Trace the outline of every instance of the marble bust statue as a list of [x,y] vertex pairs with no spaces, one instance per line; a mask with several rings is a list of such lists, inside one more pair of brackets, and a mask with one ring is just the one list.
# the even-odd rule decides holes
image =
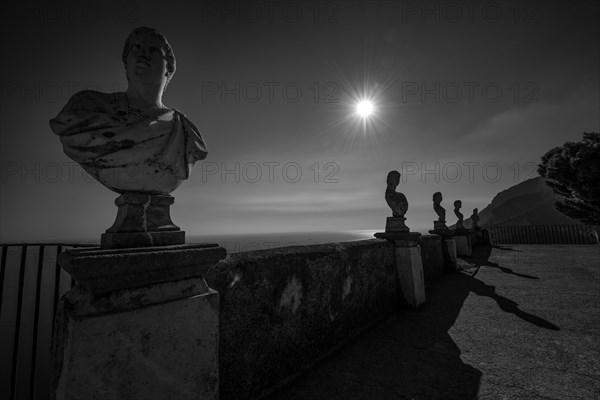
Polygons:
[[434,221],[434,230],[429,233],[438,233],[440,234],[448,232],[448,227],[446,225],[446,210],[441,205],[443,198],[441,192],[435,192],[432,197],[433,203],[433,208],[437,215],[438,215],[438,219]]
[[125,92],[105,93],[89,90],[76,93],[55,118],[49,121],[52,131],[59,136],[65,154],[78,163],[91,175],[108,188],[118,193],[131,192],[157,194],[170,194],[189,176],[192,165],[207,156],[207,149],[203,139],[195,125],[181,112],[162,103],[162,96],[176,69],[175,57],[172,48],[163,35],[151,28],[143,27],[133,30],[125,42],[122,57],[129,86]]
[[438,216],[438,221],[443,223],[446,221],[445,218],[446,212],[444,208],[440,204],[443,199],[442,196],[441,192],[437,192],[433,194],[433,208],[434,210]]
[[405,223],[406,220],[405,215],[408,209],[408,202],[406,196],[402,193],[395,191],[400,182],[401,173],[395,170],[388,172],[386,180],[385,200],[392,212],[392,216],[386,218],[385,232],[381,232],[375,233],[375,237],[381,238],[393,241],[396,240],[413,240],[419,237],[421,233],[415,232],[410,232],[410,228]]
[[464,230],[465,228],[463,222],[464,217],[462,213],[460,211],[461,206],[462,208],[462,203],[459,199],[454,202],[454,212],[458,220],[456,224],[456,229],[459,230]]
[[65,154],[78,163],[91,175],[109,189],[121,195],[114,201],[118,208],[116,221],[101,237],[101,248],[121,248],[185,244],[185,233],[171,221],[169,207],[175,200],[170,194],[189,176],[193,165],[207,156],[207,149],[204,141],[196,126],[181,112],[162,103],[163,94],[176,69],[176,62],[172,48],[163,35],[154,29],[142,26],[133,30],[125,41],[122,54],[128,85],[126,92],[106,93],[89,90],[79,92],[72,96],[56,117],[50,121],[51,130],[59,136]]
[[399,183],[401,174],[397,171],[394,170],[389,172],[386,180],[387,186],[385,193],[385,199],[388,205],[392,211],[392,216],[395,218],[403,218],[407,211],[408,207],[408,202],[404,194],[400,193],[395,190]]

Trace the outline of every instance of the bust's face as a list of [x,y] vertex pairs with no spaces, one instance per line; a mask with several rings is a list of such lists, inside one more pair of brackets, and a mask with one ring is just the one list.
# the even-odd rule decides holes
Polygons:
[[127,56],[127,63],[126,67],[128,80],[133,83],[137,82],[158,84],[162,81],[166,82],[167,64],[165,57],[165,51],[163,47],[163,43],[158,38],[153,35],[147,34],[136,34],[130,42],[129,52]]

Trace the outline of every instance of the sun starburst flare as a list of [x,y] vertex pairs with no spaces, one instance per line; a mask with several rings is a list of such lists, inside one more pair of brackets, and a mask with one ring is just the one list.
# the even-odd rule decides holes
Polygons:
[[367,100],[361,100],[356,106],[356,111],[358,115],[364,118],[368,118],[369,116],[373,114],[374,108],[373,104],[371,101]]

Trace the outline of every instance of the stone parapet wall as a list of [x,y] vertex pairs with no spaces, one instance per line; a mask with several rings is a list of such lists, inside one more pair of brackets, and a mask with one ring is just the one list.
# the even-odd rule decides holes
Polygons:
[[[305,246],[296,246],[232,254],[209,270],[206,279],[209,286],[220,293],[220,400],[255,398],[286,382],[357,335],[373,323],[389,314],[401,305],[394,249],[386,240],[373,240]],[[441,241],[438,235],[425,235],[420,239],[426,284],[442,276],[444,270]]]

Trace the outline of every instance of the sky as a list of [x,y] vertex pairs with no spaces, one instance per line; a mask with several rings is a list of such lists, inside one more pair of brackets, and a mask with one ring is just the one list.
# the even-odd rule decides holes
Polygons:
[[[395,1],[247,1],[103,1],[11,2],[3,9],[1,39],[4,53],[0,81],[0,241],[97,240],[116,218],[115,193],[98,183],[63,153],[61,144],[47,124],[77,90],[124,91],[128,87],[120,53],[130,30],[143,25],[157,29],[170,41],[178,67],[163,97],[164,104],[182,111],[200,130],[210,151],[206,159],[196,164],[190,177],[173,193],[172,220],[191,236],[292,232],[382,231],[390,211],[384,200],[387,171],[398,170],[402,175],[398,188],[409,200],[406,224],[414,231],[425,232],[433,227],[432,193],[442,191],[449,224],[453,224],[452,201],[461,199],[466,219],[474,208],[483,209],[497,193],[536,175],[537,164],[546,151],[565,142],[580,140],[583,132],[600,131],[600,55],[599,7],[596,2],[558,1]],[[367,98],[374,104],[374,113],[366,119],[356,115],[356,103]]]

